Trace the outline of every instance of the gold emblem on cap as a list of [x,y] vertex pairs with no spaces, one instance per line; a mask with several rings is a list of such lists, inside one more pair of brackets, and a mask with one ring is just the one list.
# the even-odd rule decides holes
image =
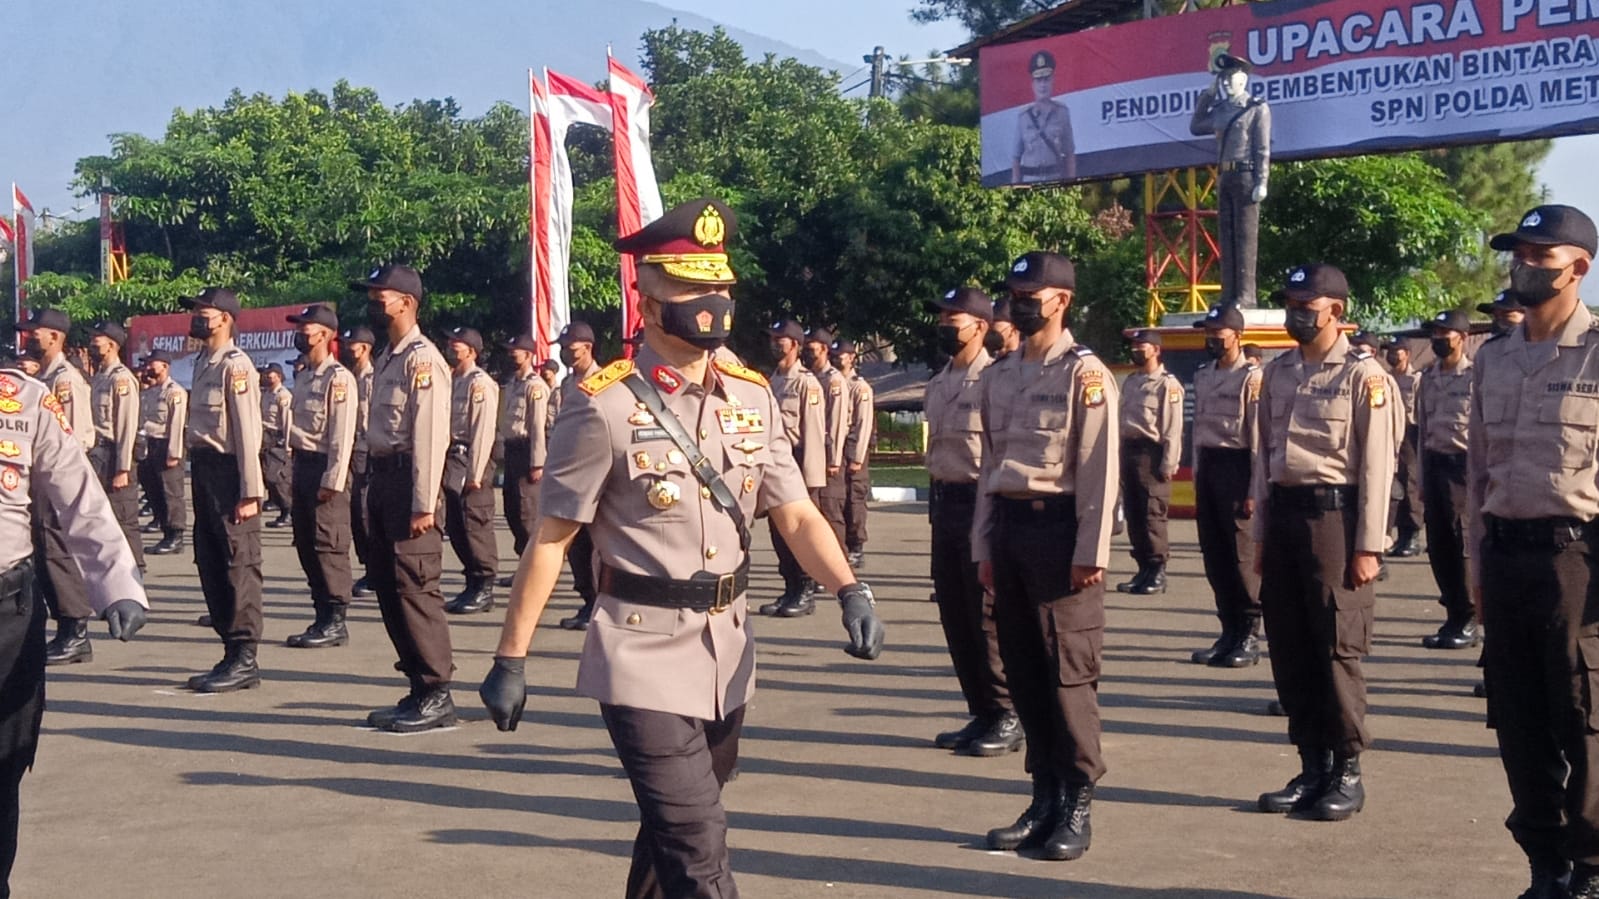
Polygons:
[[651,506],[658,510],[665,510],[670,508],[680,500],[681,496],[680,488],[674,483],[662,480],[656,480],[646,488],[646,497]]
[[695,223],[693,232],[695,240],[703,246],[709,247],[723,244],[726,234],[726,225],[719,212],[714,206],[707,205]]

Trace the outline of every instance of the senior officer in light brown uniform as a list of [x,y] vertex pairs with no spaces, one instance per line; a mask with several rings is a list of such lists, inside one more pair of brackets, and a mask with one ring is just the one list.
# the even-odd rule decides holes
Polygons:
[[923,405],[929,430],[925,464],[930,477],[931,579],[948,650],[971,720],[958,730],[937,734],[933,743],[938,747],[981,757],[1001,755],[1019,748],[1022,738],[1021,724],[1010,696],[994,624],[994,597],[980,582],[971,549],[972,526],[983,454],[982,393],[980,378],[991,366],[985,344],[994,305],[983,291],[970,287],[952,290],[926,305],[939,316],[937,331],[940,350],[952,358],[927,384]]
[[531,335],[521,335],[506,345],[517,368],[502,392],[503,405],[500,416],[500,438],[504,445],[505,467],[503,487],[504,514],[513,536],[513,553],[519,558],[530,540],[536,523],[538,484],[542,478],[547,452],[547,436],[550,419],[551,389],[534,366],[538,345]]
[[1486,632],[1485,665],[1489,723],[1494,726],[1514,808],[1505,823],[1532,865],[1531,897],[1567,897],[1586,899],[1599,896],[1599,573],[1595,553],[1599,492],[1599,324],[1578,295],[1599,245],[1593,220],[1572,206],[1544,205],[1527,212],[1514,232],[1494,236],[1489,246],[1512,255],[1510,283],[1526,310],[1522,326],[1479,347],[1473,368],[1475,400],[1468,428],[1468,508],[1481,512],[1471,517],[1471,543]]
[[1103,580],[1108,561],[1118,466],[1117,385],[1107,367],[1064,326],[1075,287],[1075,267],[1064,255],[1033,251],[1015,261],[1007,278],[1013,322],[1024,337],[1021,349],[992,366],[982,379],[985,444],[972,541],[981,581],[995,593],[994,615],[1009,688],[1027,740],[1026,766],[1033,779],[1032,802],[1012,826],[989,831],[987,843],[993,849],[1038,848],[1045,859],[1068,860],[1082,856],[1091,842],[1090,808],[1095,784],[1104,772],[1097,693],[1105,618]]
[[1297,812],[1319,820],[1345,820],[1364,806],[1359,756],[1372,742],[1365,726],[1366,689],[1360,658],[1370,651],[1376,580],[1386,537],[1386,523],[1395,463],[1395,441],[1403,424],[1393,413],[1392,383],[1370,352],[1351,347],[1340,326],[1350,296],[1347,278],[1334,266],[1318,263],[1292,269],[1285,291],[1286,329],[1299,345],[1266,364],[1261,386],[1258,449],[1252,490],[1256,508],[1253,528],[1262,579],[1260,593],[1277,696],[1289,720],[1288,735],[1301,757],[1301,771],[1284,789],[1260,795],[1257,806],[1267,813]]
[[1254,541],[1249,523],[1255,509],[1250,495],[1255,451],[1258,444],[1257,413],[1262,369],[1243,355],[1240,342],[1246,326],[1244,316],[1235,304],[1215,305],[1195,327],[1205,329],[1205,350],[1212,361],[1201,364],[1194,374],[1193,465],[1197,531],[1205,574],[1213,593],[1222,631],[1213,646],[1192,653],[1192,662],[1217,667],[1246,667],[1258,663],[1261,620],[1258,577],[1255,570]]
[[1429,562],[1447,617],[1436,633],[1423,638],[1422,644],[1429,649],[1463,649],[1475,646],[1481,641],[1472,595],[1468,587],[1468,557],[1475,553],[1464,540],[1469,529],[1466,480],[1469,421],[1473,397],[1473,364],[1465,350],[1471,324],[1464,312],[1453,310],[1439,313],[1429,324],[1432,351],[1437,361],[1423,372],[1415,409],[1419,443],[1419,462]]
[[139,433],[138,380],[119,357],[127,338],[126,331],[114,322],[98,322],[91,330],[90,350],[97,366],[91,385],[91,405],[96,441],[88,456],[100,477],[113,511],[122,527],[138,566],[142,571],[145,566],[142,540],[139,535],[138,511],[139,505],[137,484],[134,478],[134,457]]
[[1130,334],[1131,360],[1136,369],[1122,385],[1119,419],[1121,442],[1121,467],[1120,478],[1127,532],[1138,571],[1132,580],[1117,585],[1117,591],[1146,595],[1166,592],[1165,566],[1169,557],[1168,520],[1172,481],[1182,454],[1183,405],[1184,391],[1180,381],[1161,364],[1161,337],[1155,330],[1139,330]]
[[484,347],[481,335],[473,328],[454,328],[447,339],[447,349],[453,363],[450,430],[451,440],[444,478],[447,532],[453,551],[464,568],[465,588],[444,607],[450,614],[472,614],[493,609],[498,557],[494,528],[493,459],[500,388],[477,363]]
[[423,337],[416,321],[424,290],[417,271],[402,265],[384,265],[350,287],[367,294],[367,318],[373,327],[387,332],[387,348],[376,358],[367,436],[370,481],[367,513],[371,539],[369,576],[376,591],[384,624],[398,655],[398,669],[406,676],[410,690],[393,708],[376,710],[367,717],[369,726],[399,732],[416,732],[455,724],[456,713],[449,687],[453,670],[453,655],[439,582],[442,566],[442,536],[437,522],[447,450],[449,446],[451,373],[439,351]]
[[[50,613],[57,621],[57,632],[45,651],[48,665],[72,664],[92,661],[93,653],[87,623],[94,614],[83,577],[64,536],[58,514],[52,504],[42,503],[34,506],[33,545],[35,549],[34,568],[38,588],[43,594]],[[86,452],[95,443],[89,385],[77,368],[68,361],[65,348],[72,321],[63,311],[35,307],[18,330],[26,335],[25,354],[41,362],[39,377],[49,389],[78,447]]]
[[480,692],[501,729],[515,728],[527,696],[523,665],[531,637],[558,575],[562,550],[582,522],[589,522],[598,557],[600,593],[579,666],[578,692],[596,699],[637,798],[642,816],[626,896],[736,897],[719,789],[735,766],[744,709],[752,691],[755,657],[747,625],[748,522],[762,512],[772,517],[805,567],[839,595],[853,655],[875,659],[883,642],[870,591],[854,579],[827,523],[810,500],[763,377],[738,365],[708,358],[731,330],[733,305],[723,240],[733,227],[732,211],[716,200],[697,200],[675,208],[643,230],[618,241],[618,249],[637,256],[645,341],[636,360],[618,362],[586,381],[564,411],[554,434],[542,487],[539,532],[530,552],[522,557],[493,669]]
[[225,643],[224,657],[208,673],[190,677],[187,687],[200,692],[226,692],[258,686],[260,680],[256,649],[263,631],[260,502],[266,492],[261,467],[260,382],[248,356],[233,343],[240,304],[234,292],[212,286],[180,304],[192,311],[189,336],[203,344],[197,353],[191,387],[190,412],[184,437],[191,465],[195,528],[194,555],[211,627]]
[[349,556],[351,537],[350,457],[353,449],[359,411],[356,379],[332,354],[332,341],[338,332],[338,319],[332,308],[316,303],[286,319],[299,327],[294,343],[307,362],[307,370],[295,379],[289,439],[293,460],[291,508],[295,549],[309,584],[315,619],[303,633],[289,637],[286,645],[298,648],[321,648],[347,644],[346,611],[351,598],[352,578]]
[[[821,493],[828,483],[828,441],[823,388],[817,378],[799,359],[805,340],[804,330],[796,321],[784,320],[772,325],[770,337],[777,364],[769,379],[770,388],[777,402],[783,430],[792,455],[799,467],[811,501],[821,508]],[[797,559],[787,546],[775,522],[769,522],[770,534],[785,590],[777,599],[760,607],[759,614],[783,617],[801,617],[815,611],[810,595],[810,583]]]
[[153,515],[153,523],[159,526],[164,537],[147,551],[154,555],[173,554],[183,549],[187,523],[184,495],[184,434],[188,411],[188,392],[170,376],[171,356],[164,351],[156,349],[143,360],[152,380],[149,409],[143,416],[142,433],[146,443],[146,459],[140,464],[148,469],[147,490]]

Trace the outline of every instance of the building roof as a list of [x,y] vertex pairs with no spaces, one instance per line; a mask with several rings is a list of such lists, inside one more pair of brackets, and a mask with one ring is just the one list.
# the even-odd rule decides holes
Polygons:
[[1079,31],[1098,26],[1137,20],[1145,14],[1145,0],[1067,0],[1052,8],[1041,12],[949,51],[947,55],[960,58],[974,58],[983,47],[1026,41]]

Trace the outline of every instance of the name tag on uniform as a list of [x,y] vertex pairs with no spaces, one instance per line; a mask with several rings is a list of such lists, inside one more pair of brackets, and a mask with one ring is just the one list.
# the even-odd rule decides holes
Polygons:
[[759,410],[747,407],[725,407],[717,411],[722,434],[732,434],[764,433],[764,425]]
[[637,443],[659,440],[665,440],[670,439],[670,436],[664,428],[652,427],[654,428],[638,428],[633,430],[632,437],[632,442]]
[[1551,381],[1546,386],[1546,392],[1553,394],[1571,394],[1593,396],[1599,396],[1599,382],[1577,381]]

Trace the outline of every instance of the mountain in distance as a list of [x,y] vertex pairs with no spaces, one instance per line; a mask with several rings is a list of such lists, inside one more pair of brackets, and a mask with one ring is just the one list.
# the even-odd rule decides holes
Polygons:
[[[30,194],[35,207],[66,214],[75,203],[68,188],[77,158],[109,152],[107,135],[126,131],[159,137],[174,109],[219,105],[235,87],[246,93],[327,90],[340,78],[375,89],[390,106],[418,98],[455,98],[467,115],[478,115],[498,100],[527,107],[527,69],[546,67],[591,82],[604,78],[607,44],[620,60],[637,70],[641,33],[675,23],[684,28],[709,31],[719,23],[646,0],[466,0],[451,4],[396,0],[172,0],[152,6],[96,0],[69,0],[63,3],[22,3],[13,13],[12,47],[32,63],[10,69],[6,146],[0,157],[0,179],[16,180]],[[728,28],[752,60],[773,53],[827,69],[846,69],[843,64],[765,36]]]

